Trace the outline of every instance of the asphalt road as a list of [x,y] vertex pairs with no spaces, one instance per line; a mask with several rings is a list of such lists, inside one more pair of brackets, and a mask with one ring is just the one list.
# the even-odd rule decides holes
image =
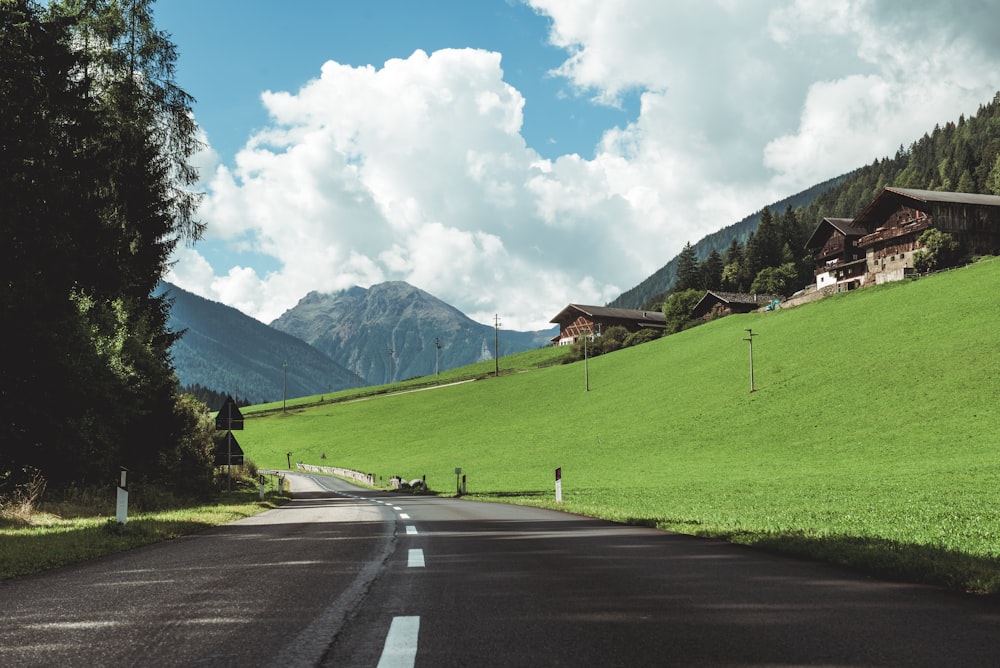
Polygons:
[[843,570],[730,545],[537,509],[359,490],[337,479],[299,476],[297,499],[284,507],[218,529],[43,574],[0,583],[0,666],[148,666],[171,665],[242,666],[690,666],[1000,666],[1000,605],[995,601],[917,586],[876,581]]

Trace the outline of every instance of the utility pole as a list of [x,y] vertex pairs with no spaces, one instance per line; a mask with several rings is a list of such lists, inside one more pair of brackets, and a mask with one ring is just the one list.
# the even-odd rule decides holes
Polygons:
[[749,336],[742,340],[749,342],[750,364],[750,391],[752,394],[755,390],[754,384],[753,365],[752,344],[752,340],[755,335],[753,334],[752,329],[745,329]]
[[286,410],[287,381],[287,362],[283,362],[283,414]]
[[588,339],[590,338],[592,330],[588,328],[586,331],[582,331],[584,338],[585,364],[585,391],[589,393],[589,372],[588,349]]
[[495,362],[495,374],[498,378],[499,372],[499,360],[498,337],[499,330],[500,324],[499,315],[495,313],[495,352],[494,356]]
[[394,349],[391,347],[388,348],[389,364],[389,373],[388,384],[392,384],[393,372],[393,363]]
[[435,374],[439,376],[439,353],[442,347],[439,337],[434,337],[435,353]]

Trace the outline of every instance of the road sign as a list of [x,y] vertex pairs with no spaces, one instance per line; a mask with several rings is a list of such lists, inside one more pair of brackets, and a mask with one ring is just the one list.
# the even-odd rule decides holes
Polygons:
[[236,465],[241,466],[244,462],[244,453],[232,433],[226,434],[226,440],[216,446],[214,453],[215,460],[213,465],[218,466]]
[[216,430],[244,430],[244,418],[231,395],[227,395],[226,400],[216,416]]

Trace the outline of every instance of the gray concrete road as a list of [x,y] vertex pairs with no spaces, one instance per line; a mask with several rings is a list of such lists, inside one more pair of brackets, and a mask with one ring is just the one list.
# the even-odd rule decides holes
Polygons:
[[880,582],[828,566],[758,552],[741,547],[539,509],[363,491],[337,480],[297,475],[300,497],[283,508],[194,536],[0,584],[0,666],[104,665],[311,666],[682,666],[994,666],[1000,664],[1000,605],[995,601],[918,586]]

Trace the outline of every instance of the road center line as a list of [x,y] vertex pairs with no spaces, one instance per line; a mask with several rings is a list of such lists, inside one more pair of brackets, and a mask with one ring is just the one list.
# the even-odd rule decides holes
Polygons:
[[382,653],[377,668],[413,668],[415,661],[419,629],[420,616],[401,616],[394,617],[387,635]]
[[405,513],[402,513],[398,516],[402,519],[410,519],[410,517],[409,515]]
[[408,567],[414,567],[421,568],[425,567],[425,563],[423,550],[418,548],[409,549],[408,554]]
[[406,528],[406,534],[409,535],[417,535],[418,533],[417,528],[413,525],[407,525]]

